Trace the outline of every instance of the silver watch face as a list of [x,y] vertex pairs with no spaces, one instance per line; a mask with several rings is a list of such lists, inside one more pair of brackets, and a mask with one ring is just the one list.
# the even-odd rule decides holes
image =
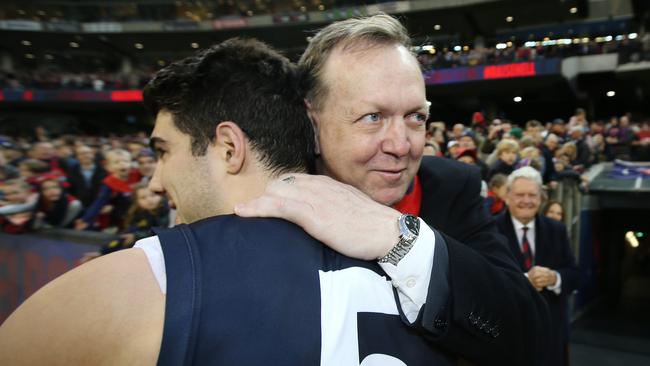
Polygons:
[[416,216],[410,215],[403,215],[400,219],[400,225],[401,235],[405,238],[409,239],[418,237],[419,232],[419,228],[420,224],[419,220]]

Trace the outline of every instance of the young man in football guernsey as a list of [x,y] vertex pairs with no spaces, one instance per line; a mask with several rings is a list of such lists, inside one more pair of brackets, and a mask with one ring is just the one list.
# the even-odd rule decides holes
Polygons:
[[[403,322],[429,340],[433,346],[479,364],[545,365],[546,346],[544,336],[550,332],[547,305],[521,273],[503,237],[498,234],[494,221],[482,207],[480,172],[472,167],[446,159],[426,157],[422,158],[427,110],[424,80],[417,61],[410,51],[410,42],[403,26],[395,19],[385,14],[370,17],[344,20],[325,27],[312,38],[298,65],[312,77],[306,100],[317,138],[317,172],[333,178],[296,174],[292,185],[272,184],[262,198],[236,206],[235,212],[242,216],[280,217],[300,225],[311,235],[337,251],[352,257],[369,260],[390,257],[389,263],[381,264],[397,290]],[[437,235],[421,232],[419,240],[410,248],[398,242],[395,207],[422,218]],[[347,186],[354,186],[371,197],[373,202]]]
[[[101,257],[63,275],[34,294],[0,327],[0,365],[191,365],[447,365],[454,361],[447,353],[430,346],[426,339],[403,324],[391,281],[376,261],[362,261],[342,256],[308,236],[300,227],[279,219],[248,219],[231,215],[235,203],[261,196],[270,182],[270,190],[294,186],[296,172],[307,173],[314,157],[314,133],[305,109],[297,71],[289,61],[258,41],[233,39],[162,69],[144,90],[145,102],[157,117],[150,141],[160,159],[149,185],[154,191],[166,192],[177,205],[180,226],[159,230],[156,236],[139,241],[136,247]],[[415,217],[392,211],[399,248],[411,248],[422,237],[430,238],[438,236]],[[400,259],[400,252],[391,252],[380,261],[392,266]],[[351,187],[345,187],[360,200],[371,200]],[[427,109],[423,106],[418,123],[424,123]]]

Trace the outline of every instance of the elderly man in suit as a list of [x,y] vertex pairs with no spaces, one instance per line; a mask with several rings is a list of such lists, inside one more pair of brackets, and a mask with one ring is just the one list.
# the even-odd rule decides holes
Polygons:
[[568,336],[569,330],[568,307],[568,296],[579,286],[580,276],[575,261],[570,249],[566,227],[562,223],[554,221],[539,214],[542,197],[542,179],[540,173],[531,167],[524,167],[514,171],[508,178],[506,203],[509,209],[496,218],[499,231],[507,237],[510,249],[515,256],[521,269],[535,289],[540,292],[547,302],[551,315],[552,338],[547,342],[550,347],[548,355],[550,365],[566,365],[568,358]]

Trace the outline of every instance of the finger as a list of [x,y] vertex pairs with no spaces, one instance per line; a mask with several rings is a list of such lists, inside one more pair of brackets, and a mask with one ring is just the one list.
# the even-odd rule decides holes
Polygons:
[[236,215],[243,217],[266,217],[281,218],[296,223],[304,228],[312,210],[311,206],[305,203],[283,197],[265,195],[246,203],[242,203],[235,205],[234,210]]

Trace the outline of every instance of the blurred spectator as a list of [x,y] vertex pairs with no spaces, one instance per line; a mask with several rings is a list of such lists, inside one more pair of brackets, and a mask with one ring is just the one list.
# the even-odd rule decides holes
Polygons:
[[432,141],[433,142],[425,142],[423,153],[423,155],[428,156],[441,156],[440,148],[439,147],[436,143]]
[[471,131],[464,131],[458,140],[460,148],[466,150],[472,150],[474,159],[474,164],[480,168],[481,172],[482,179],[486,181],[489,169],[485,162],[482,161],[477,155],[477,144],[476,140],[477,138],[475,133]]
[[495,152],[497,159],[496,163],[490,168],[489,175],[490,178],[496,174],[503,174],[507,176],[514,170],[515,164],[517,160],[519,149],[519,145],[517,142],[510,140],[501,140],[497,145]]
[[0,188],[0,192],[2,192],[2,201],[0,201],[0,227],[4,233],[15,234],[23,233],[27,231],[29,222],[32,217],[32,210],[36,202],[38,195],[34,193],[30,193],[31,186],[23,180],[19,178],[5,181]]
[[530,138],[533,142],[535,146],[541,145],[543,139],[542,135],[543,129],[541,122],[534,120],[529,120],[526,124],[524,135]]
[[575,148],[575,155],[572,160],[571,163],[576,171],[582,172],[589,167],[592,160],[591,151],[589,147],[584,139],[584,127],[580,126],[574,126],[569,130],[570,141],[574,144]]
[[81,201],[84,207],[89,207],[98,195],[101,184],[107,173],[105,169],[100,165],[96,163],[96,154],[94,150],[87,145],[79,145],[75,150],[75,154],[78,164],[71,168],[68,179],[70,184],[70,192]]
[[560,118],[557,118],[553,120],[550,132],[554,134],[558,137],[558,141],[559,143],[563,143],[565,142],[566,134],[566,126],[564,121]]
[[[131,156],[126,150],[114,149],[106,153],[106,168],[109,174],[102,182],[97,198],[93,202],[87,209],[84,215],[75,222],[75,230],[94,229],[97,225],[100,229],[105,230],[110,228],[120,230],[124,228],[124,218],[132,202],[131,196],[132,190],[132,185],[138,182],[129,181],[129,174],[131,170]],[[95,222],[100,214],[104,214],[105,219],[98,223]]]
[[150,179],[153,175],[156,167],[156,158],[154,152],[148,148],[144,148],[139,151],[136,160],[138,168],[139,182],[144,183],[148,183]]
[[166,201],[163,197],[149,189],[147,185],[140,183],[134,187],[133,191],[134,195],[134,200],[126,215],[125,226],[126,229],[120,234],[120,239],[112,241],[106,246],[102,250],[101,254],[106,254],[115,251],[132,247],[136,241],[146,237],[154,235],[150,228],[155,227],[169,227],[169,207]]
[[447,156],[450,158],[455,159],[458,155],[458,151],[461,149],[457,140],[450,140],[447,145]]
[[542,157],[543,163],[543,170],[542,175],[544,184],[548,184],[552,181],[557,181],[556,174],[554,163],[554,156],[559,144],[559,140],[558,136],[553,133],[549,133],[546,137],[540,149]]
[[7,163],[4,152],[0,150],[0,184],[9,179],[14,179],[19,177],[19,171],[13,166]]
[[635,138],[632,144],[632,156],[633,160],[638,161],[650,161],[650,121],[646,120],[641,124],[640,130],[635,134]]
[[553,200],[549,200],[546,204],[543,210],[544,216],[559,222],[563,222],[564,214],[563,216],[564,210],[562,205],[559,201]]
[[586,117],[586,111],[582,108],[577,108],[575,111],[574,115],[570,118],[568,125],[568,129],[571,130],[577,127],[580,127],[583,131],[584,132],[588,130],[588,123]]
[[459,141],[465,130],[465,126],[461,123],[458,123],[453,125],[450,138],[451,139]]
[[488,191],[487,196],[484,202],[484,205],[489,212],[493,215],[497,215],[502,212],[505,208],[505,200],[507,189],[506,184],[507,176],[503,174],[494,174],[488,184]]
[[529,166],[541,173],[542,169],[541,153],[537,147],[533,146],[528,146],[520,151],[519,155],[521,160],[516,164],[516,168],[524,167],[525,166]]
[[80,214],[82,210],[82,203],[74,197],[65,193],[59,178],[53,175],[46,175],[41,177],[39,186],[38,199],[34,209],[33,222],[30,228],[34,229],[54,227],[61,228],[70,227],[73,222]]
[[45,162],[40,160],[34,159],[27,159],[22,161],[18,164],[18,168],[20,176],[23,179],[28,183],[31,184],[33,189],[36,190],[37,178],[41,175],[50,172],[50,166]]
[[56,156],[56,151],[53,144],[48,141],[41,141],[35,143],[30,151],[31,158],[40,160],[48,164],[49,168],[49,171],[60,176],[66,176],[66,171],[68,168],[64,162]]
[[481,143],[480,148],[480,152],[484,157],[490,155],[495,149],[497,144],[501,139],[504,132],[502,122],[500,119],[494,119],[488,128],[487,135],[485,139]]

